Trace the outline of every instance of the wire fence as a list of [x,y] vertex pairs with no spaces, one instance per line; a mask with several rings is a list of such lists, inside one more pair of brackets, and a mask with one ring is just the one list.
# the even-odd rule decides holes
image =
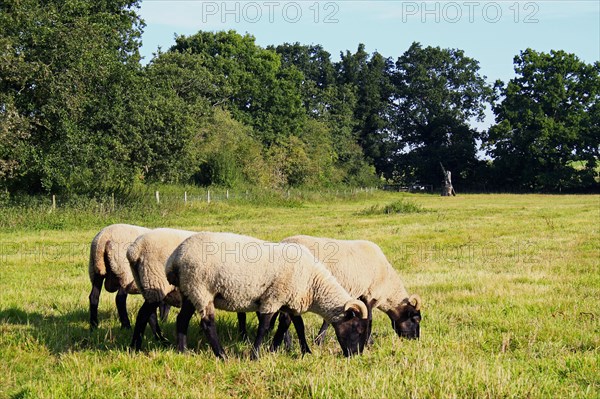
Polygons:
[[[275,201],[298,201],[355,198],[359,196],[368,196],[379,191],[378,187],[360,187],[356,188],[311,190],[290,189],[281,191],[267,190],[237,190],[217,188],[197,189],[175,191],[171,189],[163,191],[159,189],[155,190],[148,190],[142,193],[137,193],[131,197],[120,197],[113,194],[107,197],[96,199],[95,203],[99,210],[110,211],[121,205],[136,203],[140,205],[183,205],[205,203],[203,204],[234,202],[262,202],[267,203]],[[67,198],[52,194],[50,198],[50,210],[55,210],[69,205],[71,201]]]

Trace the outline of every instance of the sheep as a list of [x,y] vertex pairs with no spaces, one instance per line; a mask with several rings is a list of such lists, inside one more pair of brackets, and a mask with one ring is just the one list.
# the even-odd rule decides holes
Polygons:
[[[163,335],[157,323],[156,309],[162,306],[161,310],[162,320],[166,319],[170,306],[181,307],[181,296],[178,289],[167,281],[165,270],[165,262],[174,250],[182,241],[196,232],[166,228],[158,228],[140,236],[129,247],[126,253],[135,283],[145,300],[138,313],[130,346],[131,349],[140,350],[146,325],[150,322],[155,337],[162,343],[169,343]],[[239,323],[239,332],[243,339],[247,339],[247,332],[245,326],[245,313],[238,313],[238,319],[244,321]],[[288,347],[289,333],[284,337]]]
[[[230,233],[204,233],[194,235],[187,239],[173,252],[166,265],[167,281],[179,287],[184,301],[176,323],[178,351],[185,351],[187,346],[187,331],[192,314],[198,309],[201,317],[201,325],[216,357],[225,358],[225,353],[218,340],[215,322],[215,308],[230,311],[240,312],[257,311],[259,316],[259,325],[251,356],[254,360],[258,356],[260,347],[273,316],[279,311],[289,313],[298,333],[302,354],[310,353],[304,332],[304,326],[300,314],[310,311],[318,314],[333,325],[345,356],[361,353],[367,338],[368,316],[369,311],[364,303],[351,297],[333,277],[331,273],[303,245],[271,243],[254,238]],[[282,339],[278,329],[275,339]]]
[[178,290],[167,281],[165,270],[165,262],[174,250],[182,241],[196,232],[166,228],[158,228],[140,236],[129,246],[126,255],[130,265],[132,274],[136,284],[145,300],[138,312],[130,347],[136,350],[141,349],[144,330],[149,320],[155,336],[158,340],[164,343],[169,342],[163,335],[156,321],[156,311],[162,304],[162,318],[165,319],[168,313],[169,306],[181,307],[181,297]]
[[[308,248],[314,256],[322,262],[344,288],[355,298],[359,298],[368,304],[370,308],[377,308],[386,313],[391,320],[393,328],[398,336],[412,339],[419,338],[420,334],[421,308],[422,302],[419,296],[415,294],[409,296],[399,275],[389,262],[380,248],[374,242],[363,240],[339,240],[327,238],[320,238],[303,235],[299,235],[286,238],[281,242],[301,244]],[[328,323],[325,319],[315,341],[318,345],[323,342]],[[369,335],[370,331],[371,320],[369,326]]]
[[131,328],[126,307],[127,295],[139,293],[135,284],[126,256],[127,247],[140,235],[150,230],[143,227],[125,224],[113,224],[102,229],[91,242],[89,264],[89,276],[93,287],[89,296],[90,312],[90,329],[98,328],[98,307],[101,288],[103,283],[107,292],[117,292],[116,299],[116,305],[122,328]]

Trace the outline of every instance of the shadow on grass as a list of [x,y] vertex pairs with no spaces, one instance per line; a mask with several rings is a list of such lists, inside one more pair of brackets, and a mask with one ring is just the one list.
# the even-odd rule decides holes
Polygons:
[[[14,307],[0,310],[0,324],[5,342],[13,341],[16,346],[24,346],[32,343],[42,345],[53,355],[76,351],[104,351],[117,350],[128,351],[132,336],[133,329],[122,329],[114,323],[118,323],[110,311],[99,311],[100,326],[91,332],[89,328],[89,313],[87,309],[79,309],[54,315],[43,314],[35,311],[30,312]],[[216,319],[218,336],[229,357],[240,358],[249,357],[253,340],[256,334],[256,319],[249,314],[247,326],[250,341],[244,341],[239,337],[237,324],[234,313],[229,314],[221,313]],[[170,340],[170,345],[161,345],[153,336],[149,327],[146,328],[142,351],[158,349],[175,350],[175,314],[171,313],[169,320],[161,325],[164,335]],[[199,325],[199,319],[195,316],[190,324],[188,332],[188,348],[197,353],[212,352],[203,332]],[[271,340],[267,338],[260,351],[266,352]],[[137,314],[130,314],[133,324]]]
[[[231,313],[219,312],[216,317],[217,333],[221,344],[225,350],[227,357],[231,358],[248,359],[251,353],[254,340],[256,336],[258,324],[257,320],[253,313],[247,313],[247,326],[248,340],[242,340],[238,333],[238,324],[236,320],[235,313]],[[199,325],[199,318],[194,317],[190,324],[190,328],[188,332],[188,349],[198,354],[204,353],[213,354],[205,335]],[[263,356],[267,353],[274,335],[274,329],[267,334],[260,349]],[[299,350],[297,343],[292,343],[291,347],[286,347],[283,343],[278,351],[285,351],[290,352],[295,349]],[[173,337],[175,334],[175,322],[171,325],[167,327],[173,327]],[[289,330],[294,339],[296,335],[292,333],[293,327]]]

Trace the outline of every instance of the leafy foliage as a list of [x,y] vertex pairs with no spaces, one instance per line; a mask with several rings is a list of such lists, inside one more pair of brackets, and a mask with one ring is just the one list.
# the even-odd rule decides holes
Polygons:
[[16,139],[16,143],[2,150],[4,178],[9,177],[9,186],[16,188],[25,185],[30,190],[40,190],[74,192],[91,192],[118,189],[132,180],[127,166],[129,155],[127,108],[129,104],[128,88],[136,85],[139,62],[138,50],[142,24],[134,10],[138,1],[93,2],[81,0],[50,1],[26,0],[3,2],[0,22],[1,52],[0,82],[1,118],[6,128],[17,127],[10,135],[2,134],[2,142]]
[[[96,197],[117,192],[123,195],[141,184],[169,183],[270,188],[375,185],[387,180],[404,184],[438,184],[441,180],[440,160],[452,174],[458,191],[469,186],[526,190],[594,190],[598,183],[597,171],[600,148],[599,64],[588,65],[562,50],[546,54],[528,50],[515,58],[516,79],[496,85],[496,125],[484,134],[471,127],[471,120],[481,120],[494,92],[479,73],[479,63],[459,50],[424,47],[415,42],[396,61],[377,52],[369,54],[361,43],[354,52],[342,52],[336,63],[321,45],[284,44],[261,48],[252,35],[233,32],[201,32],[188,36],[179,36],[167,52],[158,51],[147,66],[141,65],[138,51],[144,25],[137,14],[138,0],[65,0],[8,0],[0,3],[0,188],[6,192],[55,193]],[[491,159],[488,163],[478,158],[478,147],[482,141]]]
[[217,78],[221,78],[223,83],[218,93],[219,97],[213,97],[213,102],[227,104],[236,118],[252,127],[261,134],[261,139],[266,145],[270,145],[279,137],[298,133],[302,125],[303,111],[301,105],[299,88],[302,76],[296,68],[282,68],[279,56],[273,51],[263,49],[255,44],[255,38],[250,35],[242,36],[233,31],[212,33],[208,32],[200,32],[189,37],[181,36],[176,39],[176,44],[171,48],[170,52],[185,52],[204,56],[208,68]]
[[443,180],[439,163],[443,162],[447,169],[452,170],[455,184],[459,186],[464,185],[473,176],[478,164],[476,155],[479,132],[469,125],[470,118],[483,120],[485,105],[490,99],[492,92],[482,76],[478,74],[479,67],[478,62],[466,56],[463,51],[430,47],[423,48],[420,44],[415,43],[397,60],[394,78],[395,87],[394,112],[394,168],[391,175],[406,181],[437,182]]
[[[548,54],[528,49],[515,58],[515,71],[518,76],[512,79],[505,86],[501,81],[496,84],[498,100],[494,106],[497,122],[490,130],[486,138],[487,153],[495,159],[494,165],[497,173],[506,176],[505,183],[518,189],[533,190],[555,190],[594,186],[594,177],[600,153],[600,62],[585,64],[574,55],[561,51],[552,51]],[[579,163],[583,168],[574,168],[573,163]]]

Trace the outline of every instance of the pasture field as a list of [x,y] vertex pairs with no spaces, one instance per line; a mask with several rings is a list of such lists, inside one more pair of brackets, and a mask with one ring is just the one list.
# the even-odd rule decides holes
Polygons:
[[[140,207],[134,210],[119,207],[111,211],[91,207],[47,209],[22,207],[0,210],[0,317],[0,398],[266,398],[270,397],[359,398],[599,398],[600,390],[600,196],[492,195],[462,195],[451,197],[375,192],[342,197],[222,202]],[[156,344],[147,328],[142,353],[127,352],[132,332],[120,329],[113,295],[102,290],[97,331],[88,331],[88,295],[91,288],[87,271],[89,241],[104,225],[117,222],[198,230],[232,231],[274,241],[299,233],[340,238],[364,238],[378,243],[402,276],[409,293],[419,293],[424,302],[420,341],[406,341],[396,337],[385,314],[374,312],[374,342],[361,357],[344,358],[331,328],[324,347],[311,346],[313,353],[302,358],[296,341],[291,352],[263,353],[258,361],[249,360],[250,343],[238,341],[235,314],[217,313],[218,331],[229,357],[226,361],[216,360],[200,330],[197,317],[191,323],[189,341],[193,351],[182,355]],[[309,339],[317,333],[321,321],[314,314],[305,317]],[[128,309],[133,321],[141,302],[141,296],[128,296]],[[174,337],[176,308],[163,326],[168,337]],[[249,315],[250,335],[255,333],[256,317]]]

